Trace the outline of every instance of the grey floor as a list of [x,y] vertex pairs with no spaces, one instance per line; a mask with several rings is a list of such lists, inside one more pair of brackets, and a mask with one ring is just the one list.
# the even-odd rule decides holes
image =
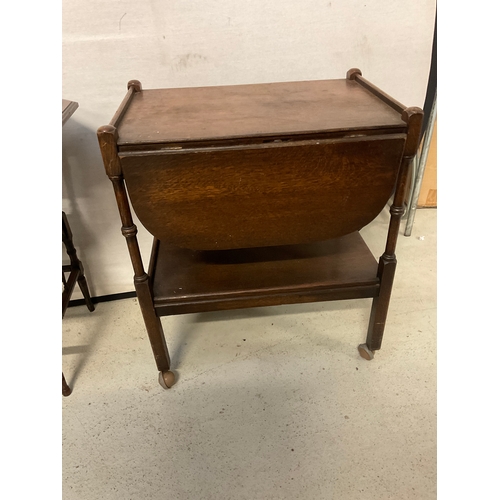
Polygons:
[[[93,314],[83,306],[69,308],[63,322],[63,369],[74,393],[62,400],[63,428],[63,496],[64,500],[183,499],[343,499],[435,499],[436,491],[436,209],[420,209],[417,213],[411,237],[400,236],[398,244],[398,267],[382,350],[369,362],[359,357],[356,346],[364,341],[370,308],[369,299],[187,315],[162,319],[178,382],[169,392],[158,386],[155,365],[136,298],[98,304]],[[377,257],[383,252],[388,214],[386,210],[361,233]]]

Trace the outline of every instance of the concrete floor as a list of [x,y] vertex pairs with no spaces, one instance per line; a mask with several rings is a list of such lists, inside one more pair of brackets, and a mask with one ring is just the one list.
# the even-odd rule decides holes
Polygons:
[[[158,385],[155,365],[137,301],[132,299],[97,304],[95,312],[90,314],[85,306],[69,308],[63,322],[63,369],[74,393],[63,400],[63,496],[64,500],[187,499],[287,499],[353,499],[436,499],[436,209],[418,210],[411,238],[401,235],[398,244],[398,267],[382,350],[369,362],[359,357],[356,346],[364,341],[370,309],[369,299],[187,315],[162,319],[178,383],[167,392]],[[361,232],[377,258],[383,251],[388,210]]]

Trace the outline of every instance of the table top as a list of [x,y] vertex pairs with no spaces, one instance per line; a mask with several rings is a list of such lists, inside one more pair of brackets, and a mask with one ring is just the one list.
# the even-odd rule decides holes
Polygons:
[[66,122],[72,115],[76,110],[78,107],[78,103],[70,100],[62,99],[62,124],[63,126]]
[[345,79],[210,87],[143,90],[134,94],[129,106],[118,124],[118,145],[217,140],[245,137],[258,137],[308,134],[322,132],[353,131],[381,129],[398,130],[406,127],[399,113],[355,81]]

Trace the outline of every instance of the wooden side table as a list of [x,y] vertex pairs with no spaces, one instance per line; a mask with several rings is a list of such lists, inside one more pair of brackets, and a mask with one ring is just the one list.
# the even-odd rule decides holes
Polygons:
[[[62,241],[65,247],[70,260],[70,264],[62,266],[62,281],[63,285],[62,296],[62,316],[63,319],[76,283],[78,283],[80,289],[84,297],[87,307],[90,311],[94,311],[95,307],[91,300],[82,262],[78,259],[76,250],[73,243],[72,234],[66,214],[62,211]],[[62,124],[63,126],[78,107],[78,103],[62,99]],[[62,377],[62,396],[69,396],[72,392],[66,381],[63,372]],[[70,275],[66,279],[66,274]]]
[[[175,381],[160,319],[164,315],[342,299],[373,298],[366,342],[358,347],[360,355],[369,360],[381,346],[396,266],[395,250],[409,165],[416,152],[423,114],[420,108],[407,108],[364,79],[359,69],[351,69],[345,79],[336,80],[199,88],[143,90],[139,81],[128,82],[128,92],[109,125],[101,126],[97,132],[106,173],[112,182],[134,271],[134,282],[163,388],[171,387]],[[393,195],[385,252],[377,263],[358,231],[380,213]],[[144,226],[155,237],[148,272],[144,268],[128,200]]]

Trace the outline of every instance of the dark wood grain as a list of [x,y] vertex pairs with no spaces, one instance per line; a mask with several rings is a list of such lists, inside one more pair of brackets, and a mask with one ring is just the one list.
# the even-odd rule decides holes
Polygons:
[[208,305],[205,310],[249,307],[321,300],[328,300],[328,297],[343,298],[374,297],[378,292],[377,263],[358,232],[321,243],[220,251],[195,251],[180,248],[160,242],[156,251],[156,261],[153,286],[155,307],[166,314],[171,311],[193,312]]
[[346,78],[349,80],[355,81],[361,86],[366,89],[375,96],[383,102],[392,108],[400,115],[406,108],[404,105],[390,96],[372,83],[367,80],[362,76],[362,72],[358,68],[353,68],[347,72]]
[[[62,265],[62,281],[63,285],[62,298],[62,319],[64,316],[76,284],[78,283],[88,309],[92,312],[96,309],[91,298],[84,272],[83,264],[78,258],[76,249],[74,245],[72,232],[66,214],[62,211],[62,242],[70,259],[70,265]],[[72,393],[72,389],[67,385],[63,372],[62,377],[62,396],[68,396]],[[64,274],[69,274],[68,279]]]
[[[117,129],[112,125],[105,125],[98,128],[97,135],[101,154],[107,175],[111,180],[115,179],[122,178],[122,172],[120,162],[119,162],[116,142],[117,138]],[[112,120],[117,119],[116,113]],[[121,105],[124,106],[125,99]]]
[[[84,276],[83,264],[79,260],[72,239],[72,233],[65,213],[62,211],[62,240],[70,259],[71,264],[62,266],[62,281],[63,285],[62,298],[62,317],[64,318],[65,312],[67,308],[76,283],[78,282],[88,308],[92,311],[95,309],[91,299],[86,280]],[[62,125],[64,125],[78,107],[78,103],[70,100],[62,99]],[[69,396],[72,391],[65,380],[64,373],[62,373],[62,396]],[[65,273],[70,273],[67,279]]]
[[398,128],[405,127],[400,115],[356,82],[347,80],[326,80],[319,81],[293,82],[217,87],[145,90],[135,94],[127,112],[119,127],[118,146],[130,144],[169,143],[180,141],[207,141],[220,138],[284,135],[343,130],[348,131],[358,131],[383,128]]
[[[410,163],[417,149],[422,115],[420,108],[407,108],[365,79],[360,70],[353,68],[344,80],[333,80],[199,88],[143,90],[139,81],[129,81],[128,93],[111,124],[98,129],[98,136],[105,169],[114,186],[117,203],[135,274],[134,281],[162,383],[167,388],[171,383],[170,360],[159,316],[163,315],[341,299],[373,298],[367,341],[358,349],[363,357],[373,360],[373,352],[381,347],[396,267],[395,251]],[[378,264],[357,231],[376,217],[392,195],[393,200],[385,250]],[[144,271],[128,198],[139,219],[154,238],[148,274]]]
[[362,228],[378,215],[393,192],[405,141],[405,135],[388,135],[366,138],[278,143],[264,145],[143,153],[123,153],[119,155],[130,198],[135,211],[144,226],[158,239],[183,247],[201,250],[239,248],[294,244],[325,240],[345,235]]
[[385,326],[389,308],[390,300],[397,262],[395,258],[389,258],[386,256],[382,256],[379,265],[378,274],[380,281],[380,288],[378,296],[373,299],[369,322],[366,342],[367,346],[372,352],[380,349],[381,347]]
[[374,298],[371,311],[366,343],[367,348],[372,352],[381,348],[384,330],[388,312],[397,262],[395,253],[401,218],[404,212],[404,200],[409,174],[410,165],[418,147],[423,115],[423,111],[419,108],[414,107],[403,110],[402,118],[408,125],[408,133],[393,201],[390,210],[391,217],[387,237],[385,250],[380,259],[378,273],[381,285],[379,296]]
[[70,264],[62,267],[63,273],[69,273],[69,278],[65,280],[64,289],[62,295],[62,316],[63,318],[67,308],[76,283],[78,283],[88,309],[92,312],[95,308],[91,298],[84,272],[83,264],[79,259],[73,241],[73,236],[66,214],[62,211],[62,240],[69,258],[70,258]]
[[122,102],[112,118],[108,126],[116,127],[118,125],[128,109],[129,106],[132,101],[133,95],[135,91],[134,87],[129,87],[128,91]]
[[[117,154],[116,139],[117,135],[115,126],[110,125],[99,127],[97,134],[103,160],[107,174],[112,183],[122,224],[121,231],[126,240],[134,272],[134,284],[146,328],[157,367],[160,372],[167,372],[170,367],[170,358],[161,322],[154,309],[151,282],[149,275],[145,271],[137,239],[137,227],[134,223],[124,182],[121,166]],[[137,83],[130,82],[127,100],[133,92],[137,92]],[[124,110],[120,115],[117,119],[121,119],[128,106],[126,99],[121,106]]]

